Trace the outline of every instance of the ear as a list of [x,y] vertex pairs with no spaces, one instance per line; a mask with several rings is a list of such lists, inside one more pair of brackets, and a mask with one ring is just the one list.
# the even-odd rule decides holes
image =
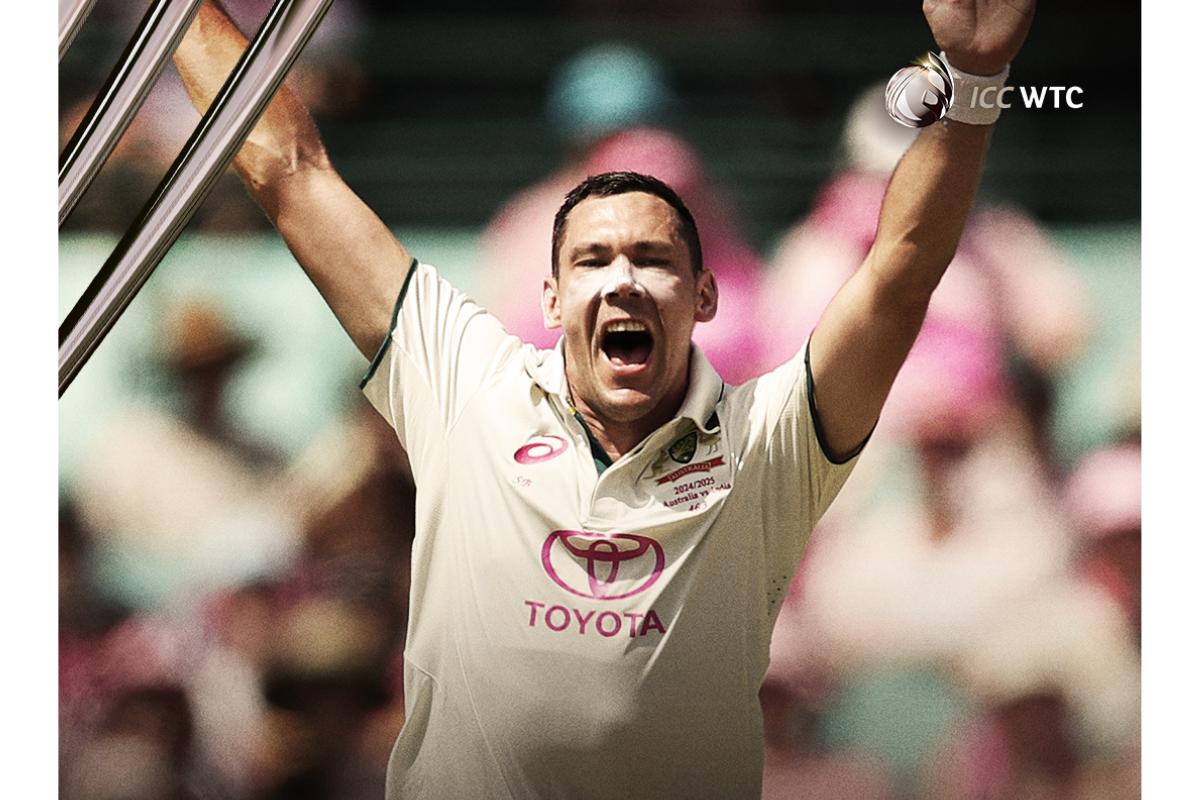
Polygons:
[[561,309],[558,294],[557,278],[549,275],[543,282],[541,301],[544,325],[548,329],[553,329],[561,327]]
[[709,322],[715,317],[718,306],[718,290],[715,276],[709,269],[704,269],[697,278],[696,295],[695,320],[699,322]]

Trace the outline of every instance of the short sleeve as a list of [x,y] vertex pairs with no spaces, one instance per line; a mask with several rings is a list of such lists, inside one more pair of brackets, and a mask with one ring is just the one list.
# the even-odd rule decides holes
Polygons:
[[412,453],[416,437],[446,434],[476,391],[520,349],[520,341],[507,333],[497,319],[438,275],[434,268],[414,259],[395,303],[390,330],[360,384],[365,396],[396,430],[402,444]]
[[751,390],[751,415],[757,440],[750,445],[767,463],[763,472],[764,512],[777,523],[773,528],[788,529],[800,528],[804,540],[835,498],[852,471],[865,442],[847,458],[835,461],[830,455],[815,405],[813,384],[807,343],[792,359],[744,387]]

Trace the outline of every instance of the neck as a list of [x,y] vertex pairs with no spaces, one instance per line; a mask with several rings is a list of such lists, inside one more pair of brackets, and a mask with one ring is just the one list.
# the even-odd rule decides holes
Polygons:
[[584,419],[591,433],[610,458],[615,461],[635,447],[659,426],[671,418],[669,416],[658,421],[649,422],[647,417],[633,422],[624,422],[608,421],[581,405],[576,405],[576,409]]
[[630,451],[661,426],[675,417],[686,395],[689,371],[685,371],[677,386],[670,392],[649,412],[639,417],[625,420],[611,418],[591,406],[582,398],[578,397],[568,382],[568,393],[572,404],[586,422],[593,436],[613,461]]

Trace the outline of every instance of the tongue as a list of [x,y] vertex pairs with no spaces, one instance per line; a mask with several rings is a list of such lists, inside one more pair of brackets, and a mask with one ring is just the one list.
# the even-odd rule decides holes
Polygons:
[[646,363],[651,350],[651,343],[643,337],[614,336],[606,348],[606,352],[611,362],[618,366],[626,366]]

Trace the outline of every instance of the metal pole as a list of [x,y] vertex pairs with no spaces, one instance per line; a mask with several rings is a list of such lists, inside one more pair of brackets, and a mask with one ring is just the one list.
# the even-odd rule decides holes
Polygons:
[[117,65],[60,157],[59,180],[59,226],[64,221],[96,175],[144,101],[150,87],[161,71],[169,55],[175,50],[199,7],[201,0],[155,0],[147,12]]
[[332,0],[278,0],[155,193],[61,325],[59,333],[59,393],[60,397],[152,272],[238,150],[299,53],[321,21]]
[[70,47],[76,36],[93,7],[95,0],[60,0],[59,7],[59,60],[61,60]]

